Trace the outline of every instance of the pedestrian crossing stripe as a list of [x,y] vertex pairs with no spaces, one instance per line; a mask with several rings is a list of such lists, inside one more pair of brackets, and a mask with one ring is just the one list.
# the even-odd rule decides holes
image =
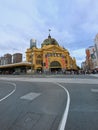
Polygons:
[[41,93],[37,93],[31,92],[21,97],[20,98],[20,99],[29,100],[33,100],[39,96],[40,96]]

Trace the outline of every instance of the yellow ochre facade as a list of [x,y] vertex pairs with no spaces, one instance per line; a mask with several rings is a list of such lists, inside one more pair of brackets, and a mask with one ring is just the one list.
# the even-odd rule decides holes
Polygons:
[[59,45],[57,41],[53,38],[51,38],[50,33],[48,37],[48,38],[44,40],[42,44],[41,43],[41,48],[37,48],[36,46],[32,46],[32,47],[27,49],[26,52],[26,60],[27,62],[31,62],[31,68],[32,72],[37,72],[35,71],[40,72],[65,72],[67,70],[77,70],[76,60],[70,56],[70,54],[67,49],[64,48]]

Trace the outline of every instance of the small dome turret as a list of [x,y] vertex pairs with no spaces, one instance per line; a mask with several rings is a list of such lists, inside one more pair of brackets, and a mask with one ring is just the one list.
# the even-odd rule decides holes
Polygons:
[[57,41],[53,38],[51,38],[50,33],[48,37],[48,38],[44,40],[42,44],[41,43],[42,48],[44,45],[59,45]]

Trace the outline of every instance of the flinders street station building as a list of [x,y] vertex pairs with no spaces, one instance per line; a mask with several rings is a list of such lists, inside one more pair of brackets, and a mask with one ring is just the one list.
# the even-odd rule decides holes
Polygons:
[[32,39],[30,41],[30,49],[29,47],[26,51],[26,61],[31,63],[31,71],[34,72],[38,72],[42,73],[40,72],[48,73],[48,72],[52,73],[56,72],[54,73],[69,71],[73,70],[73,71],[77,70],[76,60],[70,56],[70,54],[68,50],[60,46],[58,42],[53,38],[52,38],[49,33],[48,39],[47,37],[43,42],[42,41],[41,48],[37,48],[36,44],[36,40]]
[[24,74],[33,73],[31,74],[40,73],[51,73],[49,74],[56,73],[64,73],[68,71],[70,72],[77,71],[78,71],[78,67],[77,67],[75,58],[72,58],[68,50],[60,46],[58,42],[53,38],[52,38],[49,33],[48,39],[47,37],[43,42],[42,41],[41,48],[37,48],[36,44],[36,40],[32,39],[30,41],[30,46],[27,50],[26,48],[26,61],[22,61],[22,53],[16,53],[12,55],[8,53],[6,54],[2,57],[0,57],[0,74]]

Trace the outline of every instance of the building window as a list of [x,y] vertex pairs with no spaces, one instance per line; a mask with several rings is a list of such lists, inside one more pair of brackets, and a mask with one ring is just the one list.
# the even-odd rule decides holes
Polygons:
[[42,65],[42,60],[36,60],[36,64],[38,65],[38,64]]
[[39,58],[39,59],[43,57],[40,55],[38,55],[37,58]]
[[52,67],[56,67],[61,68],[61,64],[59,62],[55,61],[54,61],[49,65]]

